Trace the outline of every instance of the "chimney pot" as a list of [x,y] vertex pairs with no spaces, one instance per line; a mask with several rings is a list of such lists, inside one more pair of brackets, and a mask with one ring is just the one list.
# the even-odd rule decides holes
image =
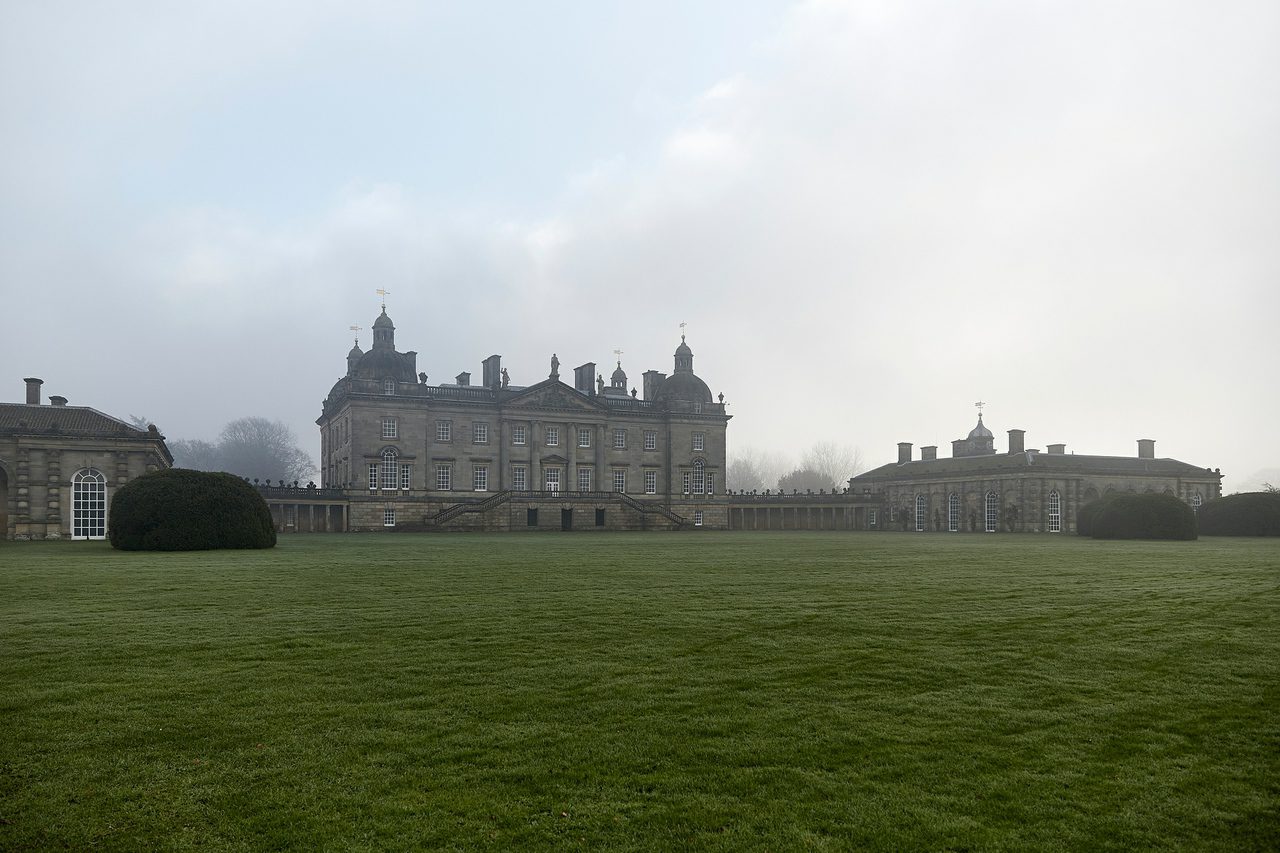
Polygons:
[[59,406],[57,407],[65,406],[67,402],[67,398],[59,395],[51,395],[49,399],[52,406]]
[[1138,454],[1139,458],[1155,459],[1155,440],[1149,439],[1138,439]]
[[26,403],[30,405],[39,405],[41,402],[41,387],[44,382],[40,378],[24,378],[26,385]]
[[937,446],[921,446],[921,461],[934,461],[937,457]]

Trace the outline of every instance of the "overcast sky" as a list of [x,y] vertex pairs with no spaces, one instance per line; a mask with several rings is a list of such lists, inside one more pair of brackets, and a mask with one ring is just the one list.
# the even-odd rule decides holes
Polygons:
[[250,414],[285,420],[317,456],[319,403],[345,368],[351,325],[371,326],[384,288],[399,350],[417,350],[419,369],[442,382],[500,352],[515,385],[545,379],[553,350],[565,370],[590,360],[610,369],[617,348],[634,386],[646,368],[669,372],[683,321],[699,375],[731,404],[730,446],[798,452],[820,439],[856,444],[870,466],[895,460],[898,440],[949,448],[974,425],[978,399],[1002,449],[1007,428],[1026,429],[1028,448],[1066,442],[1068,452],[1136,455],[1136,438],[1155,438],[1157,455],[1222,469],[1231,492],[1280,462],[1280,3],[1259,2],[698,2],[567,3],[285,2],[0,2],[0,274],[5,320],[0,338],[0,399],[22,401],[26,375],[77,405],[151,417],[170,438],[214,438],[225,421]]

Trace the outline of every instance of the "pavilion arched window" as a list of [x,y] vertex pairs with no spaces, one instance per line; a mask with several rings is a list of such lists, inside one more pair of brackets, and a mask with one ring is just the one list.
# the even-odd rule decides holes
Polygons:
[[72,480],[72,539],[105,539],[106,503],[106,483],[105,476],[95,468],[86,468],[76,472]]
[[985,532],[996,532],[998,528],[1000,503],[998,495],[993,491],[987,493],[985,500]]
[[925,495],[919,493],[915,500],[915,531],[920,532],[925,531],[927,527],[927,520],[928,502]]
[[395,489],[399,481],[398,460],[397,451],[393,448],[387,448],[382,451],[381,458],[381,472],[380,481],[383,489]]
[[1047,523],[1049,533],[1057,533],[1061,532],[1061,497],[1059,491],[1055,490],[1050,492],[1047,504],[1048,514]]
[[948,497],[948,532],[958,532],[960,528],[960,499],[958,494],[953,492]]

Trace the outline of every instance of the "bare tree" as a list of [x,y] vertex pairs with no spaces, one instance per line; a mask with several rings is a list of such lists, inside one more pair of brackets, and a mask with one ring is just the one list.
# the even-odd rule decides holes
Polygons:
[[129,413],[128,418],[132,425],[138,429],[145,431],[149,430],[150,425],[153,423],[150,419],[145,416],[140,416]]
[[726,488],[735,491],[745,491],[762,490],[774,487],[780,477],[790,469],[790,462],[781,454],[770,451],[761,451],[751,447],[733,451],[727,463]]
[[207,471],[219,471],[223,470],[220,451],[217,445],[200,439],[168,441],[167,445],[174,458],[175,467]]
[[849,479],[864,470],[860,450],[855,446],[828,441],[815,443],[802,457],[800,468],[813,471],[820,475],[824,482],[821,488],[830,489],[844,489],[848,484]]
[[221,432],[218,445],[221,469],[241,476],[288,482],[307,479],[317,470],[309,456],[299,448],[292,430],[282,422],[258,417],[245,417],[228,423]]

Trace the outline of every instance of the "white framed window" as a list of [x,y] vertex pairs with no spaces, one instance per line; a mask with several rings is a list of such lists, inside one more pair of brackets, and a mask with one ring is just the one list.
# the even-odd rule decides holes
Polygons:
[[926,531],[927,526],[927,498],[922,494],[918,494],[915,500],[915,531],[920,532]]
[[396,510],[392,507],[388,507],[383,509],[383,527],[394,527],[396,523]]
[[868,511],[868,521],[869,527],[876,528],[878,521],[878,514],[877,509],[871,507]]
[[1202,504],[1202,497],[1198,491],[1191,496],[1191,504],[1194,514],[1198,515],[1198,510]]
[[694,512],[694,526],[699,527],[703,526],[704,520],[704,514],[702,510],[698,510]]
[[452,423],[448,420],[438,420],[436,423],[436,442],[451,442],[452,438]]
[[705,490],[704,464],[702,460],[695,460],[692,481],[692,494],[703,494]]
[[702,408],[703,404],[700,402],[694,402],[694,411],[697,415],[702,413]]
[[480,465],[473,467],[473,490],[480,492],[488,491],[487,466]]
[[653,470],[646,470],[644,473],[644,493],[651,495],[656,494],[657,490],[657,471]]
[[104,539],[106,518],[106,478],[101,472],[93,468],[85,468],[76,472],[72,479],[73,510],[72,515],[72,539]]
[[488,444],[488,426],[487,422],[475,422],[472,424],[473,434],[473,444]]
[[696,452],[705,451],[705,434],[702,432],[694,432],[692,435],[692,450]]
[[627,444],[626,440],[627,436],[627,431],[624,429],[615,429],[613,432],[613,449],[626,449]]
[[583,448],[589,448],[591,445],[591,428],[578,428],[577,433],[578,438],[577,441],[578,447]]
[[1050,492],[1047,503],[1047,510],[1048,532],[1053,533],[1061,532],[1061,500],[1059,491],[1055,490]]
[[398,437],[397,420],[393,417],[385,417],[381,419],[381,435],[383,439],[394,439]]
[[554,447],[559,446],[559,428],[555,426],[547,426],[545,429],[545,442],[547,446]]
[[650,451],[657,449],[657,430],[645,430],[643,434],[643,449]]
[[688,470],[682,471],[682,492],[686,495],[690,494],[692,481],[692,472]]
[[526,445],[526,427],[522,424],[518,424],[512,426],[512,441],[513,445],[520,446]]
[[382,489],[395,489],[399,481],[399,469],[396,450],[388,448],[381,453],[382,463],[379,479]]
[[438,464],[436,467],[436,489],[443,491],[452,490],[451,481],[452,467],[447,464]]
[[999,496],[994,492],[988,492],[985,499],[985,532],[996,532],[998,528],[999,514]]
[[960,503],[959,494],[952,492],[948,497],[948,532],[958,532],[960,523]]
[[624,493],[626,492],[626,469],[613,469],[613,491]]
[[545,480],[545,490],[554,493],[559,493],[561,481],[561,470],[557,467],[549,467],[544,470]]
[[577,470],[578,486],[578,490],[585,492],[592,490],[593,470],[591,467],[579,466]]
[[512,488],[517,491],[524,491],[528,489],[527,476],[527,466],[518,465],[512,467]]
[[411,488],[412,476],[412,466],[408,464],[402,464],[400,467],[400,488],[403,490],[408,490]]
[[368,465],[368,487],[371,492],[378,488],[378,483],[379,465],[376,463],[372,463]]
[[396,391],[396,381],[393,379],[384,379],[383,384],[383,394],[389,396],[395,395]]
[[706,473],[706,495],[714,495],[714,485],[713,487],[714,475],[711,473]]

